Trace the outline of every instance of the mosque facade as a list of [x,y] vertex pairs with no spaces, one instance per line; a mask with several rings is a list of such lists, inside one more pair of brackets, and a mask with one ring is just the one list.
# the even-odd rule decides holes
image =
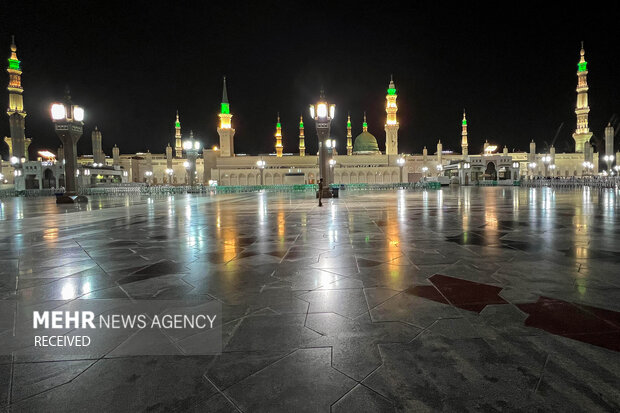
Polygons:
[[[440,139],[431,152],[424,146],[422,154],[404,154],[398,152],[399,134],[397,91],[394,80],[390,79],[385,97],[384,152],[380,150],[376,137],[371,133],[364,113],[361,133],[354,138],[352,134],[351,116],[347,116],[346,138],[340,139],[347,151],[340,154],[332,153],[333,182],[339,184],[416,182],[422,179],[436,179],[451,183],[471,184],[487,181],[509,185],[520,179],[537,176],[586,176],[598,173],[598,153],[593,151],[590,141],[587,72],[584,49],[582,44],[578,66],[575,142],[575,153],[557,153],[552,145],[547,153],[538,153],[533,139],[527,152],[509,152],[505,145],[501,150],[494,143],[485,142],[482,154],[471,154],[468,142],[468,121],[464,110],[461,122],[461,153],[444,149]],[[203,148],[196,161],[195,182],[206,185],[239,186],[307,184],[317,183],[319,171],[317,155],[306,152],[304,117],[300,118],[296,154],[285,154],[279,114],[275,126],[274,152],[266,155],[235,154],[235,133],[233,115],[224,78],[218,125],[219,147]],[[104,133],[97,128],[91,133],[93,154],[78,157],[80,186],[93,186],[117,183],[184,184],[189,183],[187,154],[183,147],[181,120],[178,111],[174,123],[174,135],[163,153],[143,152],[123,155],[115,144],[110,157],[100,149]],[[20,62],[17,58],[15,42],[12,41],[8,67],[9,79],[9,105],[7,112],[10,122],[11,136],[4,139],[9,148],[9,161],[2,161],[0,178],[6,185],[15,184],[16,188],[45,188],[62,186],[63,172],[63,149],[59,148],[56,158],[29,160],[28,147],[32,140],[25,137],[25,115]],[[605,130],[607,151],[613,151],[613,130]],[[15,162],[22,162],[24,177],[15,176]]]

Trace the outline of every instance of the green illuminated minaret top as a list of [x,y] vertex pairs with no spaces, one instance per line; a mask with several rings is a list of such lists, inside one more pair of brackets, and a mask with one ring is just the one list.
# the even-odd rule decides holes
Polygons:
[[226,84],[226,78],[224,75],[223,82],[223,93],[221,105],[221,113],[224,114],[228,114],[230,113]]
[[368,128],[367,122],[366,119],[366,112],[364,111],[363,128],[363,132],[366,132]]
[[582,41],[581,43],[580,60],[578,64],[578,72],[587,72],[587,62],[585,59],[585,57],[584,42]]

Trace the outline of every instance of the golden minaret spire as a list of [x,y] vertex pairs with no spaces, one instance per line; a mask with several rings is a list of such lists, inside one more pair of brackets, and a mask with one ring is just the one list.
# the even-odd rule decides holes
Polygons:
[[578,78],[577,90],[577,100],[575,112],[577,119],[576,129],[573,138],[575,141],[575,152],[583,152],[585,143],[590,141],[593,134],[589,131],[588,120],[588,115],[590,110],[588,102],[588,92],[589,88],[587,82],[587,75],[588,73],[584,47],[581,41],[580,59],[578,66],[578,70],[577,74]]
[[305,141],[304,130],[303,115],[300,115],[299,130],[299,156],[305,156]]
[[234,139],[235,129],[232,128],[231,121],[232,115],[230,112],[230,108],[227,94],[226,77],[223,77],[223,89],[221,106],[221,110],[218,115],[220,119],[220,124],[217,129],[220,139],[220,149],[219,153],[221,157],[227,157],[234,156]]
[[468,155],[468,141],[467,122],[465,109],[463,109],[462,130],[462,140],[461,144],[462,148],[462,154],[465,159]]
[[368,128],[366,117],[366,113],[364,110],[363,125],[363,132],[367,132]]
[[276,146],[275,144],[277,158],[278,157],[282,157],[283,155],[282,135],[281,130],[281,126],[279,112],[278,113],[277,118],[276,131],[275,135],[276,139]]
[[30,140],[25,138],[25,121],[26,113],[23,102],[23,88],[21,82],[22,69],[20,65],[21,63],[17,56],[14,36],[11,37],[10,53],[7,71],[9,75],[9,83],[7,89],[9,93],[9,104],[7,110],[9,118],[11,136],[4,139],[9,147],[10,157],[16,157],[20,159],[24,157],[27,159],[27,148]]
[[348,114],[347,121],[347,142],[346,146],[347,150],[347,155],[352,155],[353,145],[352,140],[351,123],[350,114]]
[[387,115],[385,127],[386,137],[386,155],[398,155],[398,134],[399,124],[397,118],[397,102],[396,104],[397,97],[395,85],[392,76],[391,76],[386,95],[386,113]]
[[175,156],[178,158],[182,158],[183,154],[182,153],[182,143],[181,126],[179,118],[179,113],[177,109],[176,113],[175,130]]

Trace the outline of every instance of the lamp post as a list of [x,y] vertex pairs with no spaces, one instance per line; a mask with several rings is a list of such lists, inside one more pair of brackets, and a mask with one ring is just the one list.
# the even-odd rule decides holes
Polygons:
[[187,156],[187,163],[186,167],[188,175],[188,186],[195,186],[196,174],[196,161],[201,145],[198,141],[193,138],[193,133],[190,133],[190,138],[186,140],[182,144]]
[[335,105],[327,102],[324,95],[324,91],[322,89],[319,100],[315,105],[310,105],[310,115],[315,121],[318,140],[319,154],[318,158],[319,168],[319,177],[323,179],[323,190],[322,197],[327,198],[331,197],[330,185],[333,181],[330,175],[329,161],[331,149],[332,141],[329,142],[330,147],[328,149],[328,144],[331,122],[335,115]]
[[544,176],[547,177],[548,173],[548,165],[551,161],[551,157],[548,155],[542,157],[542,160],[545,167],[545,171]]
[[586,173],[586,175],[590,175],[594,165],[590,162],[586,161],[582,164]]
[[76,145],[83,133],[84,109],[76,105],[73,105],[68,90],[63,103],[54,103],[51,107],[51,115],[56,133],[63,144],[64,152],[65,191],[64,195],[56,198],[57,203],[89,202],[85,196],[78,196],[77,189],[77,152]]
[[400,168],[400,181],[398,182],[402,183],[404,182],[403,179],[403,168],[405,164],[406,160],[402,157],[398,157],[396,162]]
[[422,167],[423,177],[425,179],[426,179],[426,175],[428,170],[428,167],[424,166]]
[[264,184],[263,172],[266,164],[266,162],[262,159],[256,162],[258,169],[259,167],[260,173],[260,185],[263,186]]
[[620,174],[620,165],[616,165],[612,168],[615,170],[617,176],[618,175]]
[[151,184],[151,180],[153,173],[152,171],[146,171],[145,174],[146,180],[149,185]]
[[441,174],[443,170],[443,166],[442,165],[438,165],[436,166],[437,172],[437,173],[438,178]]
[[168,183],[171,184],[172,184],[173,178],[173,172],[174,172],[172,168],[167,168],[166,171],[165,171],[169,178],[168,179]]

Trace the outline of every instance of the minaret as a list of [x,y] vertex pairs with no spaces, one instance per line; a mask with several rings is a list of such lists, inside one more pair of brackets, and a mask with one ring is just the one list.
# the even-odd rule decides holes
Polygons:
[[116,166],[120,166],[120,151],[117,145],[115,144],[112,150],[113,158],[113,165]]
[[176,113],[175,130],[175,157],[180,158],[184,157],[183,156],[182,151],[183,150],[182,145],[181,124],[180,123],[178,109]]
[[587,67],[587,63],[585,59],[585,52],[582,41],[580,55],[580,60],[578,64],[578,70],[577,74],[578,78],[577,93],[577,102],[575,111],[577,118],[577,123],[575,132],[572,137],[575,141],[575,152],[579,153],[584,152],[584,144],[590,140],[593,134],[589,131],[588,120],[588,114],[590,110],[588,103],[588,91],[587,76],[588,72]]
[[468,138],[467,126],[466,113],[464,108],[463,112],[462,127],[462,144],[461,142],[462,149],[462,153],[464,159],[468,156],[468,141],[467,136]]
[[[605,141],[605,154],[606,156],[610,155],[614,156],[614,129],[610,122],[605,129],[604,139]],[[616,159],[615,158],[616,164],[620,164],[620,160]]]
[[353,146],[352,139],[351,125],[350,114],[348,114],[347,121],[347,142],[346,146],[347,150],[347,155],[352,155]]
[[279,111],[277,117],[276,131],[275,135],[276,139],[276,146],[275,144],[277,158],[278,157],[282,157],[283,149],[282,141],[281,124],[280,122]]
[[368,128],[366,117],[366,113],[364,110],[363,127],[363,132],[367,132]]
[[223,93],[221,105],[221,111],[219,115],[220,121],[220,125],[217,129],[220,139],[220,157],[227,157],[234,156],[234,139],[235,129],[232,128],[231,121],[232,115],[230,111],[227,93],[226,83],[226,79],[224,76],[223,83]]
[[26,114],[23,103],[23,89],[21,83],[21,74],[20,61],[17,57],[14,36],[12,36],[11,44],[10,48],[11,52],[8,61],[9,64],[7,70],[9,77],[9,83],[7,89],[9,93],[9,105],[7,109],[7,113],[9,117],[11,136],[4,139],[10,147],[11,156],[20,159],[26,156],[25,120]]
[[304,128],[303,117],[304,116],[300,115],[299,130],[299,156],[301,157],[305,156],[305,143]]
[[100,131],[99,131],[97,126],[95,126],[95,130],[92,132],[91,137],[93,156],[93,162],[98,163],[105,164],[105,156],[102,150],[102,136]]
[[395,85],[392,76],[387,90],[386,101],[386,109],[387,117],[385,126],[386,138],[386,155],[398,155],[398,134],[399,124],[397,120],[397,106],[396,101],[397,97]]

